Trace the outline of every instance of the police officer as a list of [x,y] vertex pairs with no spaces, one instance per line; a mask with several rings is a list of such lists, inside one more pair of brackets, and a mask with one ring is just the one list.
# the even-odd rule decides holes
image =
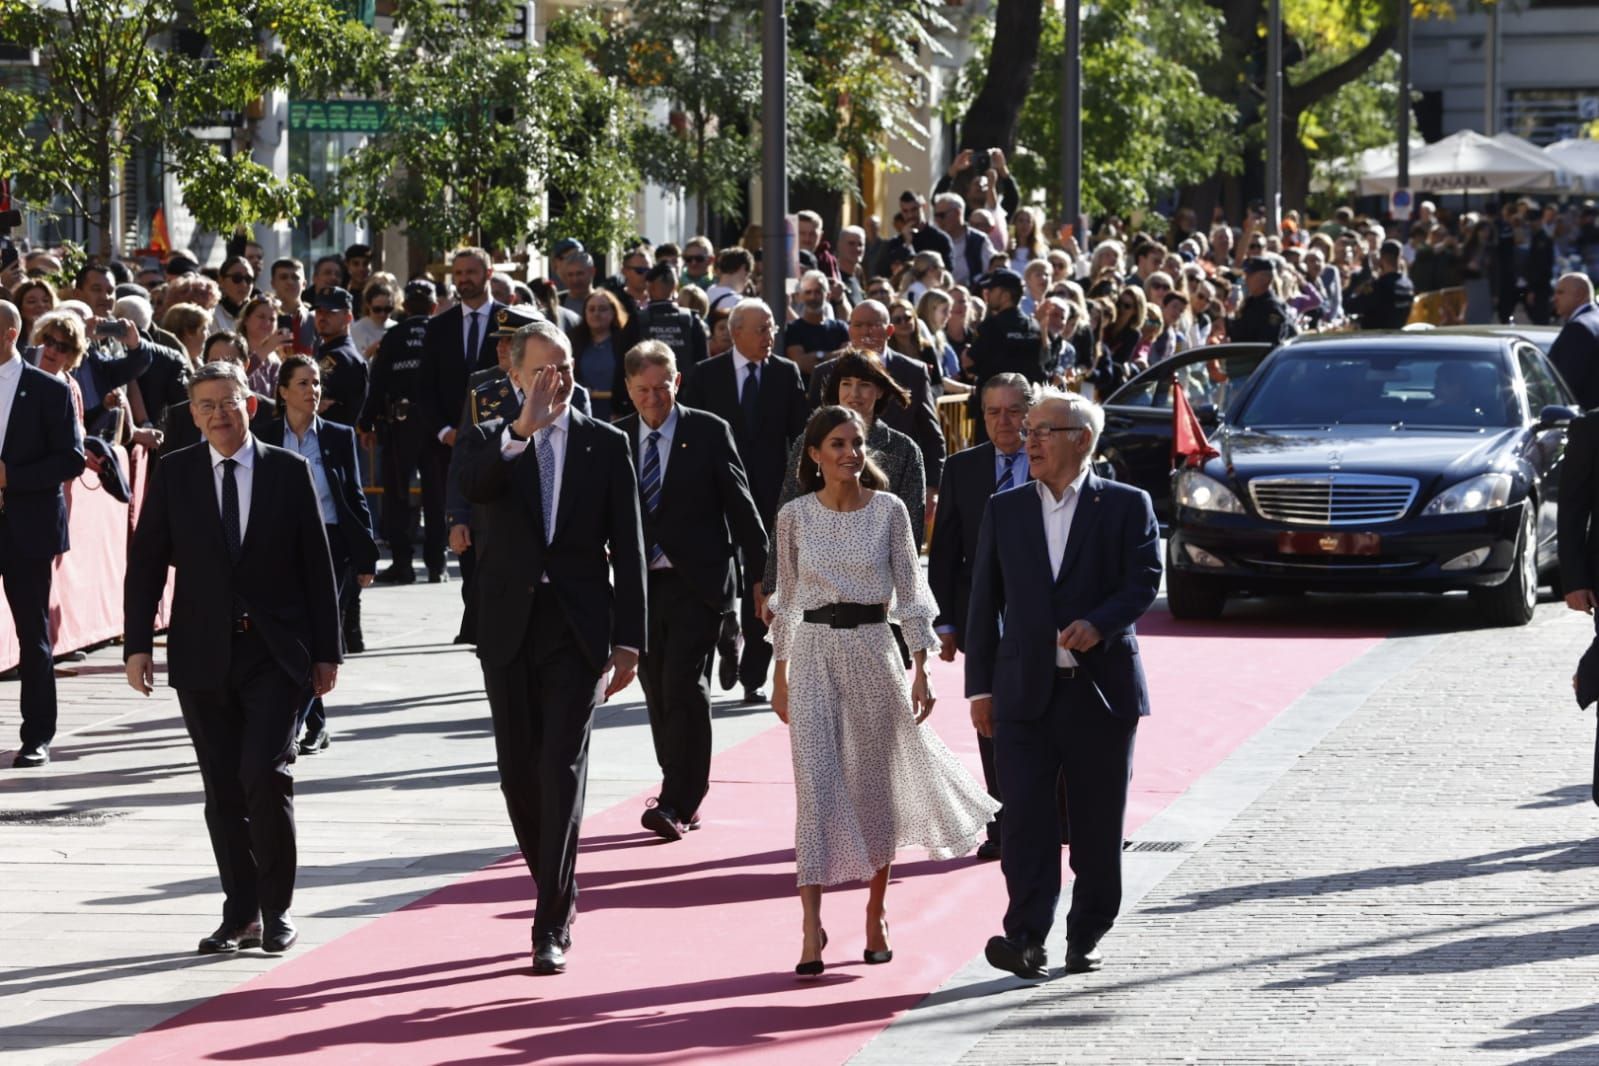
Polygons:
[[1409,320],[1415,292],[1412,281],[1403,271],[1402,245],[1396,240],[1390,239],[1383,242],[1379,251],[1379,276],[1343,299],[1346,314],[1358,316],[1363,329],[1400,330]]
[[[342,287],[328,286],[317,289],[312,298],[315,329],[319,339],[314,357],[321,371],[323,390],[320,415],[328,421],[354,428],[358,425],[367,394],[369,370],[367,362],[361,357],[349,335],[354,303],[350,292]],[[344,615],[345,650],[354,653],[364,652],[364,637],[361,624],[360,586],[352,586]],[[367,479],[367,458],[364,450],[357,449],[357,463],[364,484]]]
[[419,475],[423,514],[423,556],[430,584],[446,581],[445,552],[447,529],[445,517],[445,484],[450,450],[427,431],[418,409],[419,370],[426,347],[426,327],[437,305],[435,285],[425,278],[408,282],[403,293],[405,320],[386,333],[371,364],[370,388],[360,421],[362,443],[368,448],[379,442],[383,489],[382,523],[394,562],[375,578],[385,584],[410,584],[414,582],[410,486],[413,473]]
[[984,382],[991,376],[1001,373],[1018,373],[1034,384],[1046,382],[1045,355],[1038,324],[1033,318],[1022,313],[1019,306],[1023,291],[1022,277],[1014,271],[1002,268],[983,275],[975,281],[989,310],[968,350],[975,382],[969,403],[974,431],[973,443],[985,443],[987,439],[979,402]]
[[656,263],[645,276],[648,302],[640,313],[638,340],[657,340],[672,349],[678,366],[685,373],[691,372],[693,366],[708,356],[708,333],[704,321],[694,311],[679,306],[676,301],[678,278],[676,271],[669,263]]
[[1244,260],[1244,287],[1246,296],[1236,315],[1227,319],[1227,338],[1233,342],[1278,345],[1298,334],[1291,311],[1275,292],[1276,265],[1272,257],[1254,256]]

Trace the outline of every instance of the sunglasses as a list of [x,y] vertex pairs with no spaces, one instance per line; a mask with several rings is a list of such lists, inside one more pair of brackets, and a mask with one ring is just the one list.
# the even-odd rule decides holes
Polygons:
[[1117,305],[1120,310],[1137,310],[1137,303],[1134,301],[1119,301]]
[[709,256],[697,255],[685,255],[682,262],[689,263],[703,263],[709,260]]
[[910,324],[910,319],[905,316],[897,316],[890,319],[894,326],[904,326]]
[[647,273],[649,268],[645,266],[630,266],[625,268],[630,272],[639,275],[643,275]]
[[224,276],[226,280],[236,283],[249,283],[253,281],[253,277],[251,275],[239,273],[235,273]]
[[74,347],[70,341],[58,337],[50,336],[46,336],[40,342],[42,347],[64,352],[72,352]]
[[373,313],[378,314],[388,315],[392,313],[393,309],[392,305],[377,305],[375,304],[370,306],[369,310]]

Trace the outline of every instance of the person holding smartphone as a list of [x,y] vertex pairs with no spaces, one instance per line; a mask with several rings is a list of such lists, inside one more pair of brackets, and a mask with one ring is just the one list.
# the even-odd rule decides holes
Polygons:
[[293,353],[294,332],[280,314],[277,300],[269,295],[258,295],[245,303],[238,317],[239,329],[248,357],[246,372],[252,392],[268,396],[275,395],[277,379],[282,360]]

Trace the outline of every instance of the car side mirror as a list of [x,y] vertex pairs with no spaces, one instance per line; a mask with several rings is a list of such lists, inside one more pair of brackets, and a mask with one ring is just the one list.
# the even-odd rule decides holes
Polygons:
[[1564,427],[1582,415],[1579,409],[1562,405],[1547,405],[1540,410],[1537,424],[1535,428],[1542,430]]

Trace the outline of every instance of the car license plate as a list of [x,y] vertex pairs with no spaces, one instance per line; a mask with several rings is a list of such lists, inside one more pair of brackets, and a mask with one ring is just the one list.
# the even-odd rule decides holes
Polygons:
[[1285,531],[1278,534],[1278,553],[1288,555],[1339,555],[1370,556],[1380,554],[1380,535],[1375,533],[1353,532],[1337,532]]

